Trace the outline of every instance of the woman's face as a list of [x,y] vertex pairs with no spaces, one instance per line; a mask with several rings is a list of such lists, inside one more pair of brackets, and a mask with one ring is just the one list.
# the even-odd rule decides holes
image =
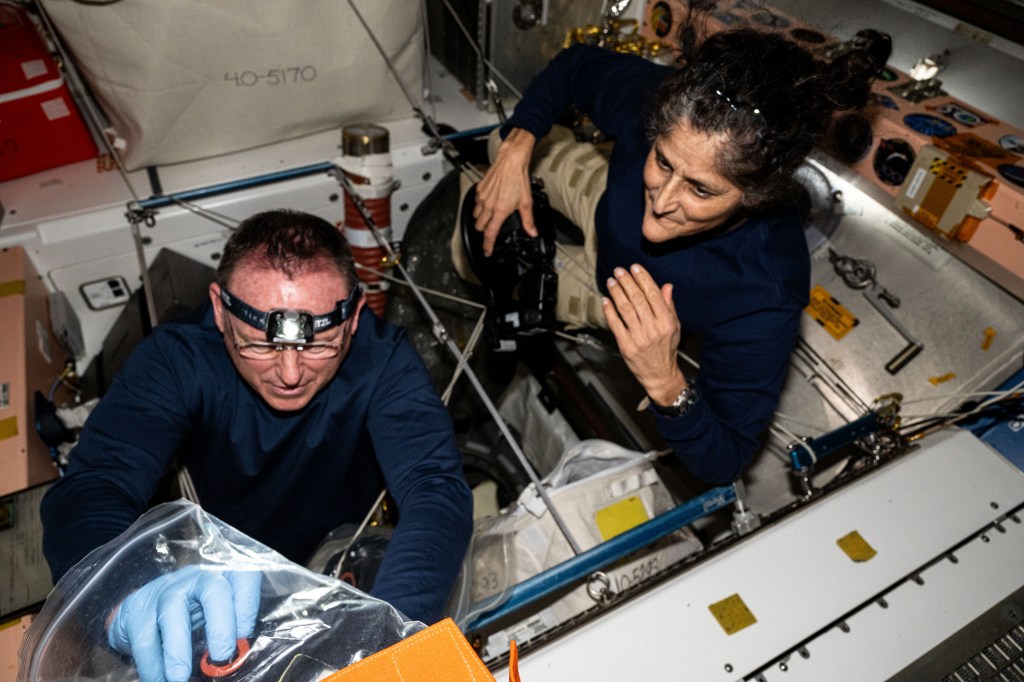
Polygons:
[[645,207],[642,229],[644,237],[652,242],[663,242],[678,237],[699,233],[722,225],[732,217],[741,205],[743,194],[741,190],[723,177],[715,168],[718,151],[727,139],[720,135],[711,136],[693,130],[685,121],[655,140],[644,167]]

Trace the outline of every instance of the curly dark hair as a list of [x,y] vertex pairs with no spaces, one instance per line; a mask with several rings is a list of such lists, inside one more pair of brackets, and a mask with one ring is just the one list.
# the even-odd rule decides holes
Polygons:
[[283,273],[290,278],[296,274],[322,268],[324,261],[331,263],[342,274],[350,288],[358,284],[353,255],[347,241],[339,229],[316,215],[286,209],[260,212],[243,221],[228,240],[216,271],[216,281],[224,288],[241,261],[251,258],[257,259],[260,264]]
[[750,210],[790,196],[794,173],[816,146],[824,146],[835,112],[864,109],[869,99],[871,81],[884,65],[884,58],[864,47],[856,46],[829,63],[817,59],[807,50],[779,34],[748,27],[722,31],[702,37],[701,11],[715,4],[691,0],[689,15],[679,34],[680,69],[663,81],[647,121],[647,136],[652,142],[685,120],[694,130],[713,136],[722,134],[729,140],[718,159],[718,172],[744,192],[743,206]]

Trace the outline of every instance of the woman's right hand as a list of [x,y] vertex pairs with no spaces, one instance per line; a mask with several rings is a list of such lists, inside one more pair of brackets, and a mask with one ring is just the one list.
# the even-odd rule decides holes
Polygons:
[[476,229],[484,233],[483,248],[485,256],[490,256],[501,228],[507,218],[515,211],[519,211],[524,230],[532,237],[537,237],[537,232],[532,215],[532,198],[529,174],[529,166],[536,140],[532,134],[523,129],[513,128],[500,145],[494,161],[476,187],[476,203],[473,213]]

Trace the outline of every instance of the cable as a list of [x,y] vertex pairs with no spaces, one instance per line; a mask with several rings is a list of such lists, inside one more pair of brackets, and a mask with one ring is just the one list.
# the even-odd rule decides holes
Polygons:
[[[139,205],[140,199],[130,181],[127,170],[106,131],[107,127],[104,123],[103,117],[97,109],[90,94],[86,93],[79,100],[87,118],[98,135],[109,156],[114,162],[123,181],[135,204]],[[145,258],[142,237],[130,208],[132,204],[130,201],[128,219],[138,261],[144,292],[145,311],[146,319],[152,329],[156,325],[155,304],[147,264]],[[76,85],[81,82],[73,68],[74,61],[70,59],[61,41],[54,39],[53,43],[63,63],[69,70],[69,74],[74,73]],[[51,36],[55,37],[59,35],[41,3],[37,3],[40,17]],[[101,2],[94,0],[75,0],[81,4],[94,5],[104,5],[119,1]]]
[[808,442],[803,439],[776,422],[773,422],[769,429],[774,432],[780,432],[788,438],[790,445],[787,446],[787,450],[798,446],[806,450],[810,456],[813,464],[817,462],[817,455],[815,451]]
[[[391,245],[381,234],[371,213],[345,173],[337,171],[334,176],[357,208],[374,238],[408,283],[410,289],[430,319],[435,336],[452,354],[461,363],[464,358],[464,354],[453,341],[419,288],[397,258]],[[487,394],[475,373],[469,365],[465,365],[465,375],[502,433],[520,464],[535,486],[538,494],[551,514],[553,520],[575,555],[580,554],[582,550],[559,512],[551,500],[539,477],[491,399]]]
[[[424,30],[424,46],[423,73],[424,83],[426,83],[426,93],[434,93],[432,69],[430,67],[430,58],[432,54],[432,48],[429,30]],[[432,119],[436,119],[435,97],[429,95],[426,99],[426,103],[430,108]],[[421,0],[421,15],[424,19],[424,22],[429,22],[427,4],[427,0]]]
[[[454,388],[464,369],[472,353],[465,353],[459,361],[451,379],[443,394],[443,400],[447,405],[454,390]],[[469,349],[475,348],[485,328],[486,309],[480,315],[474,328],[466,347]]]
[[62,384],[75,394],[76,398],[79,398],[81,394],[80,390],[75,386],[66,380],[69,375],[72,374],[72,368],[66,365],[52,385],[48,393],[48,401],[52,404],[54,401],[56,390]]
[[482,51],[473,37],[463,24],[456,12],[448,0],[442,0],[449,13],[467,40],[481,62],[486,65],[489,71],[496,75],[509,90],[519,98],[523,97],[521,93],[484,55]]
[[934,419],[938,420],[936,424],[922,429],[906,437],[907,442],[915,441],[941,428],[950,426],[979,413],[985,409],[1004,400],[1010,396],[1014,396],[1024,388],[1024,380],[1004,391],[998,392],[996,396],[980,403],[972,409],[961,413],[949,413],[947,419],[942,419],[943,415],[937,415]]
[[907,405],[947,398],[953,398],[964,399],[976,397],[1001,396],[1005,391],[980,391],[978,392],[954,393],[938,394],[931,396],[903,401],[903,405]]
[[232,231],[236,230],[241,221],[205,208],[171,195],[167,198],[177,205],[187,210],[216,224],[218,224]]
[[777,419],[781,419],[794,424],[797,424],[806,428],[811,429],[823,434],[831,430],[831,427],[823,427],[793,416],[778,412],[773,416]]
[[376,500],[370,508],[368,512],[346,545],[334,570],[330,576],[336,579],[340,579],[341,570],[345,558],[353,545],[369,524],[374,515],[383,502],[386,496],[386,488],[381,490]]
[[[419,289],[424,292],[440,298],[460,303],[473,308],[482,309],[486,309],[485,305],[478,302],[420,286]],[[408,287],[412,286],[405,279],[396,277],[385,271],[362,264],[356,263],[356,269],[373,273],[390,282]]]
[[418,103],[412,96],[391,60],[371,29],[361,13],[356,7],[353,0],[347,0],[348,4],[364,29],[367,35],[371,40],[398,84],[408,102],[415,111],[419,108]]
[[[459,361],[445,390],[442,394],[442,400],[447,406],[455,385],[465,367],[473,348],[475,348],[484,329],[485,325],[487,307],[481,303],[420,286],[422,292],[444,299],[459,303],[482,310],[466,345],[467,351]],[[409,287],[410,283],[401,278],[397,278],[381,270],[357,263],[356,264],[357,269],[371,272],[384,279],[401,286]]]

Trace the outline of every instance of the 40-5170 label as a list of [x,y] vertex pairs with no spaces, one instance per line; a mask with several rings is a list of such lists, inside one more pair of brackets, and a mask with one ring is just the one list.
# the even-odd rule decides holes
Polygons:
[[254,87],[259,85],[272,86],[280,86],[313,82],[317,77],[317,69],[311,65],[274,69],[270,69],[264,72],[249,70],[230,72],[225,72],[224,81],[232,83],[237,87]]

